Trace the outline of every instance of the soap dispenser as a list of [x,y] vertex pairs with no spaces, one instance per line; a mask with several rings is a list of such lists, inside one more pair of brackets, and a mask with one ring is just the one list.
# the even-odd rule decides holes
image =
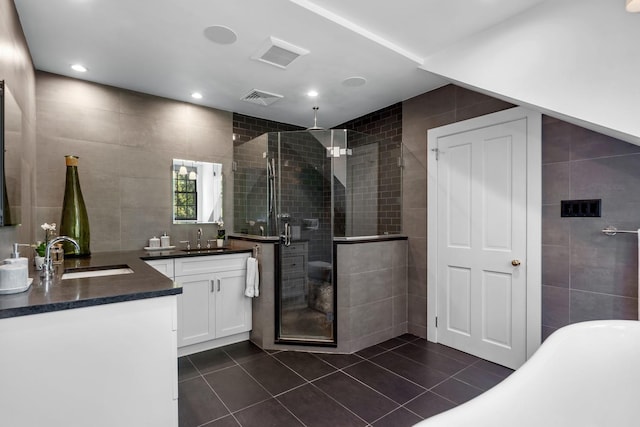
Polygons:
[[28,258],[25,257],[21,257],[19,251],[19,247],[22,246],[30,247],[30,245],[28,244],[13,243],[13,249],[10,258],[5,259],[4,262],[6,264],[23,264],[28,267]]

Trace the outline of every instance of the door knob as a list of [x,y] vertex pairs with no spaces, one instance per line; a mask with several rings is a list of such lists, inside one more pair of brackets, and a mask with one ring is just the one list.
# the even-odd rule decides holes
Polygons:
[[515,259],[511,261],[512,266],[516,267],[520,265],[521,263],[521,261],[517,259]]

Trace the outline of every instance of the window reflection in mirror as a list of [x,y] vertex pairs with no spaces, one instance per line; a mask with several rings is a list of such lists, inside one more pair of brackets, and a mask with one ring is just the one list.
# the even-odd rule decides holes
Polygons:
[[223,212],[222,208],[223,196],[222,164],[182,159],[173,159],[172,167],[173,217],[173,224],[206,223],[215,223],[222,224],[223,218]]

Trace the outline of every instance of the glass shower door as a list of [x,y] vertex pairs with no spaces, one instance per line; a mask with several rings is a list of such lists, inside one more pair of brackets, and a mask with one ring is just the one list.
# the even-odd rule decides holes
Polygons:
[[335,308],[333,267],[332,193],[333,177],[332,159],[328,149],[333,144],[332,131],[302,131],[280,133],[278,142],[277,183],[276,199],[278,229],[282,236],[280,245],[280,285],[277,297],[278,308],[277,342],[299,342],[335,345],[336,339]]

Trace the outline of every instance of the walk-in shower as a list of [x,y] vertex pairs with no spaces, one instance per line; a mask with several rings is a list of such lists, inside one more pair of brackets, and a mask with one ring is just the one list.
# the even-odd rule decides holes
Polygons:
[[247,142],[236,143],[234,149],[234,234],[277,238],[278,243],[276,281],[276,342],[310,343],[336,345],[336,317],[337,303],[334,241],[338,239],[399,233],[401,229],[400,216],[401,190],[401,143],[388,140],[384,140],[350,130],[308,130],[304,131],[266,133]]

